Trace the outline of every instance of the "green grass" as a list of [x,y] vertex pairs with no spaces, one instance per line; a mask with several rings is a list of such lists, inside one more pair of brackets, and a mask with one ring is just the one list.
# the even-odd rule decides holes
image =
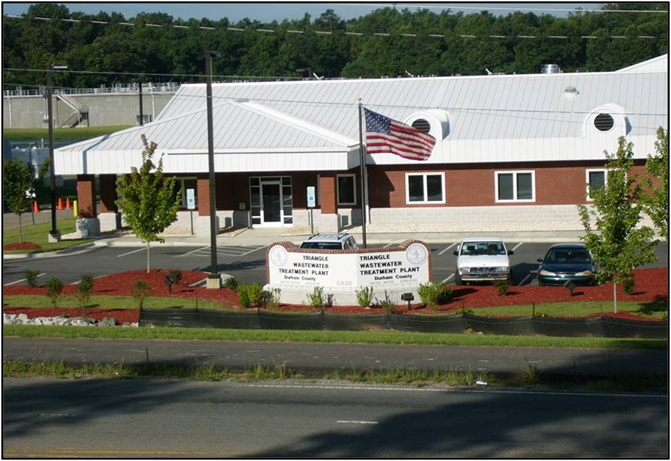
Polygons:
[[110,328],[106,329],[59,326],[25,325],[3,325],[4,337],[40,337],[63,338],[118,339],[142,339],[228,341],[261,341],[330,343],[397,344],[439,345],[452,346],[473,346],[567,348],[623,349],[667,349],[667,340],[654,340],[619,338],[560,337],[452,334],[397,332],[314,331],[310,330],[293,331],[285,330],[248,330],[197,328],[162,327],[148,328]]
[[[55,141],[62,140],[84,140],[126,129],[132,127],[127,125],[121,126],[90,127],[72,128],[58,128],[54,130],[54,137]],[[44,128],[23,128],[11,129],[5,128],[3,131],[3,136],[10,141],[25,140],[35,140],[43,138],[46,140],[48,139],[48,129]]]
[[[94,241],[91,239],[65,240],[55,243],[48,243],[48,234],[51,229],[51,222],[43,223],[32,225],[29,214],[24,214],[22,218],[23,220],[23,241],[34,243],[42,247],[40,250],[18,250],[5,252],[10,254],[19,253],[29,253],[55,251],[69,248]],[[69,233],[76,231],[76,222],[77,218],[60,219],[57,224],[59,232],[63,235]],[[3,245],[10,243],[19,243],[19,228],[4,230],[3,241]]]
[[[132,296],[110,296],[92,295],[90,303],[88,307],[95,308],[120,309],[137,309],[137,302]],[[52,307],[51,301],[47,296],[33,295],[10,295],[4,297],[3,302],[5,306],[12,307],[21,307],[48,308]],[[196,300],[191,298],[150,297],[145,298],[144,304],[143,308],[155,308],[159,309],[172,308],[196,308]],[[68,295],[69,296],[61,296],[58,301],[58,307],[71,308],[79,308],[79,303],[77,297]],[[205,300],[198,300],[198,309],[204,309],[223,310],[222,304],[217,302]]]
[[[602,302],[569,302],[538,304],[534,307],[536,316],[543,315],[549,317],[581,317],[596,313],[612,313],[612,302],[604,301]],[[668,312],[668,306],[664,303],[626,302],[618,302],[618,312],[626,312],[644,317],[663,318]],[[502,306],[472,309],[468,312],[474,315],[488,317],[500,316],[515,317],[531,316],[533,312],[533,305]],[[424,315],[446,315],[447,313],[435,312],[428,312]],[[454,315],[461,314],[461,309],[448,314]]]
[[382,370],[372,369],[358,370],[354,369],[313,372],[303,372],[281,365],[271,368],[260,365],[239,369],[218,368],[211,364],[193,366],[185,365],[149,363],[136,365],[120,364],[86,364],[70,365],[63,362],[33,362],[21,360],[4,360],[3,365],[3,377],[24,378],[42,376],[63,379],[75,379],[83,377],[132,379],[145,377],[186,379],[196,381],[211,381],[254,382],[269,380],[301,380],[305,383],[327,380],[347,381],[358,384],[402,385],[420,387],[429,385],[474,386],[477,381],[486,382],[488,387],[545,387],[561,389],[601,391],[664,392],[668,382],[666,376],[618,376],[606,378],[596,377],[584,377],[574,378],[546,376],[536,370],[530,377],[528,370],[514,375],[500,375],[482,372],[462,371],[452,369],[428,371],[412,369],[400,369]]

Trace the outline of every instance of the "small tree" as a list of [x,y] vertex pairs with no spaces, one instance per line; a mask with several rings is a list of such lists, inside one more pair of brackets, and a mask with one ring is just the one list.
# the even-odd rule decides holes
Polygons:
[[669,216],[668,177],[669,169],[668,146],[668,132],[660,127],[657,132],[657,140],[655,144],[656,156],[649,155],[646,165],[646,171],[652,176],[657,179],[658,184],[654,184],[648,176],[645,182],[649,189],[650,193],[644,198],[645,210],[650,217],[655,226],[659,229],[662,236],[668,243],[668,220]]
[[162,242],[165,240],[157,236],[177,219],[177,211],[181,203],[181,197],[174,193],[176,182],[176,177],[165,178],[163,174],[162,155],[156,165],[152,159],[158,144],[153,142],[149,144],[144,134],[141,137],[144,148],[142,155],[142,165],[139,170],[133,166],[131,174],[122,176],[117,182],[117,192],[120,198],[116,203],[135,234],[147,244],[147,273],[151,272],[150,243],[154,241]]
[[3,195],[8,208],[19,217],[19,243],[23,244],[22,235],[22,214],[29,211],[34,191],[34,183],[33,170],[30,165],[26,164],[23,158],[18,158],[4,161],[3,168]]
[[[597,190],[589,190],[589,194],[594,200],[592,210],[583,205],[578,205],[579,214],[586,233],[582,238],[593,256],[593,260],[599,267],[599,272],[595,275],[599,284],[613,282],[614,312],[617,312],[617,284],[632,278],[634,269],[642,264],[656,261],[653,251],[657,241],[653,240],[654,232],[650,227],[637,227],[642,218],[642,206],[640,202],[642,195],[642,188],[629,173],[633,164],[633,144],[626,142],[625,138],[620,136],[618,149],[614,156],[605,151],[607,176],[606,186]],[[596,233],[591,228],[591,217],[595,218]]]

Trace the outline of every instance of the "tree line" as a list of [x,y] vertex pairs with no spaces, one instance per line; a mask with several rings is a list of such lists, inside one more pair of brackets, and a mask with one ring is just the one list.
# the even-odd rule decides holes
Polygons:
[[[312,73],[329,78],[390,77],[413,75],[482,75],[488,68],[491,72],[537,73],[545,63],[556,63],[565,71],[611,71],[668,53],[668,13],[570,13],[566,18],[518,12],[499,17],[486,11],[470,14],[413,9],[381,8],[361,17],[344,20],[329,9],[314,19],[308,13],[301,19],[267,23],[245,19],[234,23],[225,18],[215,21],[206,18],[182,20],[163,13],[141,13],[129,19],[118,13],[101,12],[95,15],[72,12],[63,4],[32,4],[24,18],[5,18],[3,22],[3,68],[44,69],[49,62],[67,64],[69,69],[91,73],[59,73],[54,76],[54,86],[91,87],[136,81],[142,73],[203,75],[204,69],[203,50],[218,50],[222,56],[213,63],[214,74],[253,77],[302,77]],[[43,85],[46,77],[40,72],[4,71],[5,88],[13,88],[14,84]],[[668,10],[668,3],[606,4],[604,9],[623,9]],[[180,77],[172,79],[184,82],[201,81],[199,77]],[[112,22],[108,24],[62,21],[61,19]],[[106,75],[101,72],[130,73],[126,75]],[[261,33],[255,29],[271,29],[275,33]],[[420,37],[406,37],[403,33],[424,35]],[[159,24],[167,27],[148,27],[143,24]],[[134,23],[135,27],[123,26],[120,22]],[[35,17],[58,19],[44,22]],[[150,81],[170,80],[153,76]],[[651,36],[655,39],[640,39],[636,36]],[[439,34],[445,37],[431,37],[426,34]],[[197,27],[210,27],[215,30],[202,30]],[[302,34],[286,32],[300,29]],[[229,31],[230,26],[244,31]],[[477,38],[465,38],[460,35],[473,35]],[[314,34],[314,30],[332,34]],[[489,38],[490,34],[507,38]],[[354,32],[364,35],[345,35]],[[612,36],[632,37],[619,39]]]

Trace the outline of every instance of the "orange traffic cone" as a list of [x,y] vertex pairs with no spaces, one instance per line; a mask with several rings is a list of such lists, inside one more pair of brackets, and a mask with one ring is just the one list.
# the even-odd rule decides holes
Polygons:
[[66,197],[66,210],[69,210],[71,207],[69,199],[69,197]]
[[34,201],[33,207],[33,211],[34,213],[38,213],[39,211],[39,209],[37,201]]
[[63,206],[62,199],[60,196],[58,199],[57,210],[63,210]]

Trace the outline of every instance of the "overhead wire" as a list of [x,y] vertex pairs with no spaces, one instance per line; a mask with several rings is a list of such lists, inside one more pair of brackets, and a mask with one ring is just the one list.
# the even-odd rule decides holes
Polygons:
[[[593,9],[571,8],[549,8],[497,7],[493,6],[481,7],[472,7],[457,5],[453,6],[451,5],[441,6],[433,4],[429,5],[425,4],[411,3],[413,4],[401,4],[405,8],[416,8],[450,10],[455,10],[494,11],[524,11],[544,13],[547,12],[565,12],[588,13],[657,13],[668,14],[668,10],[633,10],[611,9],[605,9],[597,10]],[[343,3],[343,5],[353,6],[355,5],[374,6],[388,6],[399,7],[398,3]]]

